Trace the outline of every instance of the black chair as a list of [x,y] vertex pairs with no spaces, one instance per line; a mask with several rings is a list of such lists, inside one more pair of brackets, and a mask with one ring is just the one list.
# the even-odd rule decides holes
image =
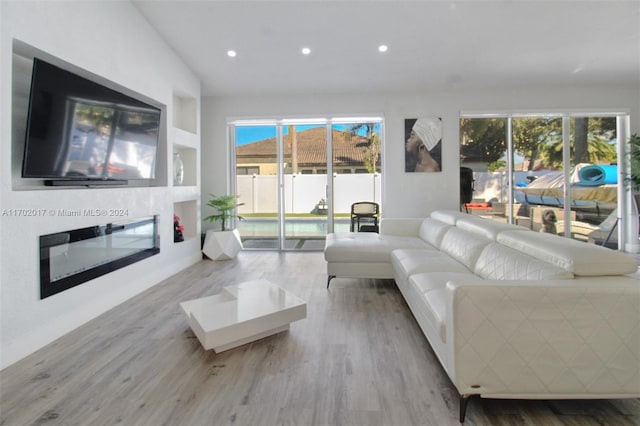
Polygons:
[[460,201],[461,207],[464,206],[467,213],[468,211],[466,204],[471,202],[473,198],[474,186],[473,169],[466,167],[460,167]]
[[379,228],[378,227],[379,205],[374,202],[357,202],[352,204],[351,209],[351,213],[350,232],[378,232]]

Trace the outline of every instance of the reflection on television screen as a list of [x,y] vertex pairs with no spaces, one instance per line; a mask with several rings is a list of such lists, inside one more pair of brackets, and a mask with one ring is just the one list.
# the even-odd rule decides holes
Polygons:
[[90,178],[131,179],[150,179],[154,177],[154,165],[156,153],[156,141],[158,137],[157,112],[139,108],[134,108],[121,105],[112,105],[84,100],[68,100],[68,107],[73,118],[70,128],[66,133],[69,137],[64,176],[74,177],[83,176]]

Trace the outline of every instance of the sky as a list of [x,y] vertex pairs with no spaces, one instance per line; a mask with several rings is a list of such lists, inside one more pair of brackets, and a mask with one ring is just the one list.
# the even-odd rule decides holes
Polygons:
[[[276,126],[237,126],[236,129],[236,145],[239,146],[256,141],[270,138],[274,138],[276,135]],[[287,131],[286,127],[284,130]]]
[[[270,138],[276,138],[276,125],[266,125],[264,126],[236,126],[236,146],[240,146],[249,143]],[[296,125],[296,129],[298,132],[317,127],[323,127],[326,125],[322,124],[320,125]],[[335,124],[332,127],[337,130],[344,130],[346,125]],[[288,135],[288,126],[283,126],[283,134]]]

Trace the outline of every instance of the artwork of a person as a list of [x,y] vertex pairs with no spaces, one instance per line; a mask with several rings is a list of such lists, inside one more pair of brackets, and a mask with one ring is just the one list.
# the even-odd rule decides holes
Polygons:
[[441,172],[441,149],[442,127],[440,118],[419,118],[417,119],[405,119],[405,126],[406,147],[405,158],[405,172]]

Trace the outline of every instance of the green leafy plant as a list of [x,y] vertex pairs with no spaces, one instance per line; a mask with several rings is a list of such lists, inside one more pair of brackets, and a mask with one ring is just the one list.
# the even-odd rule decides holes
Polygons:
[[234,213],[237,207],[245,204],[237,202],[238,196],[236,195],[227,195],[217,196],[213,194],[210,194],[211,200],[206,204],[216,210],[216,214],[211,215],[206,217],[205,220],[212,222],[217,221],[221,221],[221,230],[225,232],[227,222],[231,219],[235,219],[242,220],[242,217]]
[[506,166],[506,161],[502,160],[497,160],[492,162],[487,165],[487,170],[490,172],[500,171],[501,168],[505,168]]
[[631,189],[637,193],[640,193],[640,136],[637,134],[632,134],[629,140],[630,150],[631,173],[628,179]]

